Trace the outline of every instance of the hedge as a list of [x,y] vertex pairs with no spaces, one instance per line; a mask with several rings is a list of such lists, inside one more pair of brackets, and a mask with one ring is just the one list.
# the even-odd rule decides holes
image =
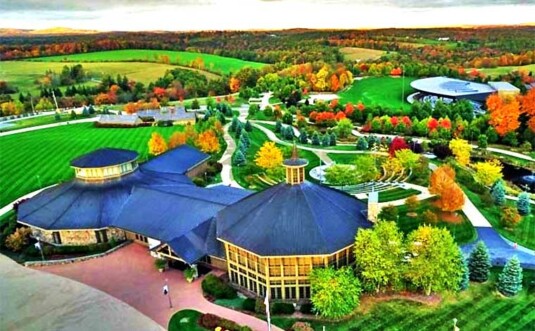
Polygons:
[[278,302],[274,302],[270,307],[271,313],[275,315],[280,314],[286,314],[290,315],[294,313],[295,311],[293,304],[289,303]]
[[208,274],[202,282],[202,288],[205,293],[217,299],[233,299],[237,297],[237,293],[235,289],[234,289],[229,285],[222,281],[222,280],[211,274]]
[[313,312],[313,304],[311,303],[303,303],[300,308],[300,312],[304,314],[312,314]]
[[206,313],[201,316],[198,321],[199,325],[210,330],[213,330],[220,326],[223,330],[234,331],[252,331],[252,329],[247,326],[242,326],[234,322],[218,316],[213,314]]
[[256,300],[252,298],[247,298],[243,301],[242,305],[242,309],[246,311],[255,312],[255,308]]

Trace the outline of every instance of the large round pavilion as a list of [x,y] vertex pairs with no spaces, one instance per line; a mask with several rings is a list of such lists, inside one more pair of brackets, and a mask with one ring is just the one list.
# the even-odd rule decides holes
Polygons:
[[217,215],[217,238],[224,243],[228,270],[231,281],[243,288],[262,296],[269,292],[270,298],[296,300],[310,297],[310,288],[309,275],[313,267],[344,266],[354,263],[354,241],[358,229],[372,226],[365,214],[366,205],[346,193],[305,181],[305,167],[309,162],[298,158],[295,146],[292,158],[284,161],[287,181],[250,196],[220,211]]

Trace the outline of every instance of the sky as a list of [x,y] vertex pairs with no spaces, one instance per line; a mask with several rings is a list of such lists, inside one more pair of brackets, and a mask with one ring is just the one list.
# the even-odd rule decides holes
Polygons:
[[471,25],[535,24],[535,0],[466,0],[462,1],[446,0],[196,0],[93,0],[89,1],[75,0],[0,0],[0,28],[43,29],[54,27],[63,27],[107,31],[131,31],[154,30],[182,31],[201,30],[247,30],[301,28],[370,28],[433,27]]

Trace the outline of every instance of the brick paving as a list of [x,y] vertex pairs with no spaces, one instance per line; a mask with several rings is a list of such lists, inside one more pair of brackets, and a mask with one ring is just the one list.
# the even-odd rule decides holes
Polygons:
[[[160,273],[154,268],[154,259],[150,256],[146,247],[136,244],[131,244],[105,257],[72,264],[46,266],[37,268],[39,270],[67,277],[101,290],[115,297],[132,306],[167,329],[169,318],[177,311],[184,309],[193,309],[203,312],[209,312],[234,321],[240,324],[249,326],[254,330],[267,330],[266,322],[246,314],[216,305],[208,301],[202,296],[201,283],[199,279],[190,284],[185,280],[181,271],[173,269]],[[167,277],[174,308],[169,308],[168,298],[162,294],[162,288]],[[273,326],[272,330],[282,330]]]

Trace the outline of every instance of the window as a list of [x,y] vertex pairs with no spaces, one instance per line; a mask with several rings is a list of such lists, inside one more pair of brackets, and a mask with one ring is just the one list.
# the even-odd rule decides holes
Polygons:
[[61,240],[61,236],[59,232],[55,231],[56,232],[52,232],[53,243],[54,242],[56,244],[62,244]]
[[97,243],[103,243],[108,242],[107,233],[107,231],[105,230],[98,230],[94,232],[96,237]]

